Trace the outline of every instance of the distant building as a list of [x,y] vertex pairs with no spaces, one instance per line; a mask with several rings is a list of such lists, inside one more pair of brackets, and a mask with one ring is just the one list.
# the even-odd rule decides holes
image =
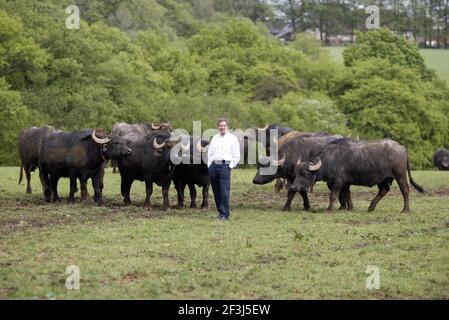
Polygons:
[[[291,23],[279,22],[268,22],[267,26],[271,34],[278,39],[283,42],[292,41],[295,39],[295,35],[293,27]],[[334,46],[344,46],[355,41],[357,36],[349,34],[342,34],[340,35],[333,35],[327,37],[327,45]],[[317,27],[315,30],[306,30],[306,32],[311,33],[315,38],[315,39],[324,41],[326,38],[326,34],[321,32]]]
[[271,34],[279,40],[282,41],[293,41],[294,39],[294,31],[293,27],[291,23],[287,23],[279,24],[281,23],[268,22],[267,26]]

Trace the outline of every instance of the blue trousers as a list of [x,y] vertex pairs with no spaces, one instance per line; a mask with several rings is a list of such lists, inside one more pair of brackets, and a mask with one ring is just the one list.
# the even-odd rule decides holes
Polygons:
[[230,186],[231,170],[228,164],[218,164],[212,163],[209,169],[209,176],[212,187],[213,192],[216,206],[220,216],[228,218],[230,214],[229,208],[230,198]]

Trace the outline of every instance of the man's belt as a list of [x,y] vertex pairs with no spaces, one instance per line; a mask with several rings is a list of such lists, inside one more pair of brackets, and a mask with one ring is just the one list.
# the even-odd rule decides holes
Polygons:
[[224,160],[216,160],[212,162],[215,164],[230,164],[230,161]]

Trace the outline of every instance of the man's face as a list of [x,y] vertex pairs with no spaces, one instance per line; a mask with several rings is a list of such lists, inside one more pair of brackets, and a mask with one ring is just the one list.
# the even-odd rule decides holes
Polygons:
[[220,134],[224,135],[228,129],[228,126],[226,121],[220,121],[218,125],[218,129],[220,133]]

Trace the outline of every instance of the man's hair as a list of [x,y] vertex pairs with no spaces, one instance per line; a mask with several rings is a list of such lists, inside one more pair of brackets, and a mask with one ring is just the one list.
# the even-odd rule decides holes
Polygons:
[[221,118],[217,121],[217,125],[221,124],[219,123],[222,122],[226,122],[227,126],[229,126],[229,122],[227,118]]

